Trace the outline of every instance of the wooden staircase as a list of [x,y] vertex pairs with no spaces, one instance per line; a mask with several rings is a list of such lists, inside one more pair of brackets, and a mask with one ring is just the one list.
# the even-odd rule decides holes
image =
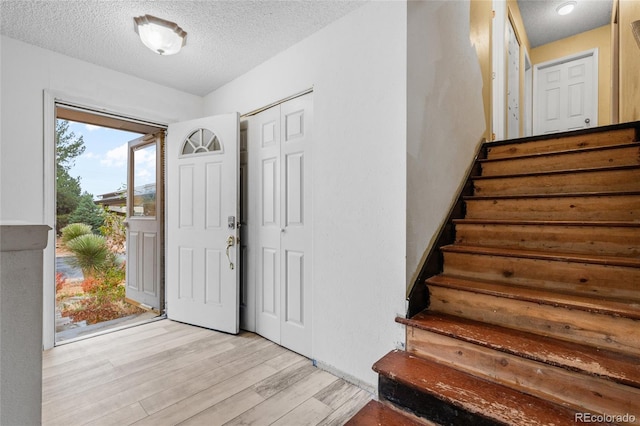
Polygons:
[[[349,422],[354,425],[384,424],[511,425],[640,424],[640,138],[640,123],[572,133],[485,144],[469,181],[473,193],[462,198],[465,214],[450,221],[456,232],[453,242],[438,248],[441,254],[441,273],[424,279],[428,292],[428,307],[412,317],[395,319],[406,326],[406,351],[392,351],[372,367],[379,375],[379,402],[372,402]],[[393,418],[379,422],[391,409]]]

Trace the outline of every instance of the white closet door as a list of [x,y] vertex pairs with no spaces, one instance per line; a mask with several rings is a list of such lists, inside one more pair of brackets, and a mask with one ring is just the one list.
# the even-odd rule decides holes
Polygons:
[[256,312],[256,332],[281,345],[307,356],[311,356],[311,305],[312,301],[311,280],[311,169],[312,99],[310,94],[289,101],[269,109],[251,118],[249,122],[249,149],[251,157],[252,177],[251,204],[249,218],[253,225],[255,239],[250,241],[255,266]]
[[279,107],[274,107],[259,114],[251,120],[249,130],[255,143],[251,144],[249,149],[257,152],[257,164],[254,164],[257,197],[254,201],[257,205],[257,217],[255,243],[254,255],[256,267],[256,329],[257,333],[276,343],[280,343],[280,253],[281,249],[280,242],[281,235],[280,216],[280,120]]
[[281,345],[305,355],[311,355],[311,225],[309,220],[311,209],[310,164],[312,120],[311,110],[312,106],[311,97],[307,95],[287,102],[281,105],[281,198],[281,259]]

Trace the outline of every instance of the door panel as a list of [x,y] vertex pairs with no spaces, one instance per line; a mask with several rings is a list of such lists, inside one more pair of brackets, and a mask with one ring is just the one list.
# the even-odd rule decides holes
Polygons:
[[304,226],[303,218],[304,196],[304,175],[303,162],[304,158],[302,153],[296,153],[287,156],[286,183],[286,226]]
[[535,76],[537,87],[535,95],[534,116],[534,127],[536,134],[575,130],[597,125],[597,85],[595,67],[596,61],[592,53],[587,56],[555,64],[538,67]]
[[286,277],[285,281],[286,293],[286,322],[295,324],[299,326],[304,326],[304,289],[305,285],[304,272],[304,254],[299,252],[291,251],[287,251],[286,256]]
[[159,255],[163,236],[162,229],[162,197],[157,195],[163,192],[161,172],[162,166],[163,134],[159,133],[155,135],[146,135],[128,143],[128,164],[127,219],[126,297],[129,300],[160,312],[163,307],[163,288],[161,280],[161,263]]
[[311,173],[309,157],[311,151],[312,103],[310,94],[273,107],[250,118],[249,123],[249,153],[257,173],[251,196],[254,208],[249,210],[256,213],[254,245],[259,248],[255,261],[256,315],[256,331],[265,337],[288,348],[307,356],[311,356],[311,252],[310,203]]
[[259,219],[255,242],[257,246],[258,259],[256,271],[256,293],[258,302],[256,320],[256,331],[263,336],[275,342],[280,344],[280,281],[281,277],[280,262],[280,236],[281,232],[280,221],[281,208],[280,203],[280,144],[281,130],[279,108],[275,107],[267,110],[252,118],[249,125],[250,139],[250,149],[256,149],[253,153],[258,155],[259,174],[257,197],[259,201],[257,215]]
[[236,222],[239,210],[239,128],[238,113],[210,117],[170,125],[167,146],[167,192],[168,196],[167,227],[167,314],[171,319],[235,334],[239,331],[239,304],[237,232]]
[[284,279],[281,300],[284,310],[281,314],[281,345],[307,356],[311,356],[311,262],[311,228],[309,220],[311,209],[311,175],[312,131],[313,126],[312,113],[312,98],[310,94],[284,103],[280,106],[281,112],[281,121],[284,127],[284,138],[281,148],[281,158],[285,165],[281,179],[285,182],[281,221],[284,232],[281,232],[281,249],[284,259],[281,263],[282,273]]

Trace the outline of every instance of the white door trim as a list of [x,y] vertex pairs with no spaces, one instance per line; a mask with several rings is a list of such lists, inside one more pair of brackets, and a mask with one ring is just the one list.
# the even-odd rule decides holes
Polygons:
[[55,231],[49,233],[49,239],[43,255],[43,350],[50,349],[55,346],[55,284],[55,238],[56,208],[56,163],[55,138],[56,104],[61,103],[91,112],[114,116],[124,121],[141,121],[155,125],[159,128],[165,129],[167,125],[164,119],[148,119],[126,112],[118,112],[114,109],[99,106],[99,102],[79,98],[67,93],[44,89],[43,94],[43,201],[42,223],[51,227]]
[[526,46],[521,46],[524,50],[525,73],[524,88],[523,113],[524,120],[523,121],[523,136],[526,137],[531,136],[533,132],[532,107],[533,87],[533,69],[528,51],[527,52]]
[[598,59],[598,48],[594,48],[588,50],[569,55],[534,65],[533,76],[533,134],[535,135],[540,133],[539,128],[539,122],[540,118],[538,112],[538,85],[539,71],[546,68],[589,57],[593,57],[593,82],[594,88],[593,93],[594,97],[593,104],[596,105],[592,121],[593,126],[598,126],[598,82],[599,84],[598,73],[599,66]]
[[495,138],[494,140],[503,140],[505,133],[505,111],[506,85],[505,76],[506,72],[505,37],[505,28],[507,16],[506,3],[504,0],[493,0],[493,9],[495,13],[493,20],[492,35],[492,75],[493,79],[492,94],[492,113],[493,121],[492,125]]
[[506,25],[507,49],[507,79],[506,130],[506,139],[513,139],[521,137],[520,126],[520,102],[521,104],[520,96],[521,78],[520,61],[521,55],[520,51],[521,47],[521,43],[511,18],[509,18]]

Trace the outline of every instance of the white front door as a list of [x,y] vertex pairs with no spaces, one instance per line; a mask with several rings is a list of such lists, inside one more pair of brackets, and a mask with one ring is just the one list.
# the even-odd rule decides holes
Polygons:
[[167,259],[167,315],[170,319],[235,334],[239,332],[239,323],[237,225],[239,206],[239,117],[237,113],[232,113],[169,125],[166,154],[167,172]]
[[161,195],[163,191],[161,174],[162,164],[163,132],[153,135],[147,135],[129,142],[128,149],[127,220],[126,281],[126,298],[144,307],[161,312],[163,294],[161,261],[163,204]]
[[290,100],[251,117],[248,124],[250,165],[253,170],[248,220],[255,231],[249,244],[253,251],[254,269],[251,275],[255,279],[256,331],[268,339],[306,356],[311,356],[311,198],[312,94]]
[[535,134],[541,134],[575,130],[597,125],[598,98],[597,93],[597,64],[596,51],[591,51],[576,57],[536,65],[534,73],[534,128]]

